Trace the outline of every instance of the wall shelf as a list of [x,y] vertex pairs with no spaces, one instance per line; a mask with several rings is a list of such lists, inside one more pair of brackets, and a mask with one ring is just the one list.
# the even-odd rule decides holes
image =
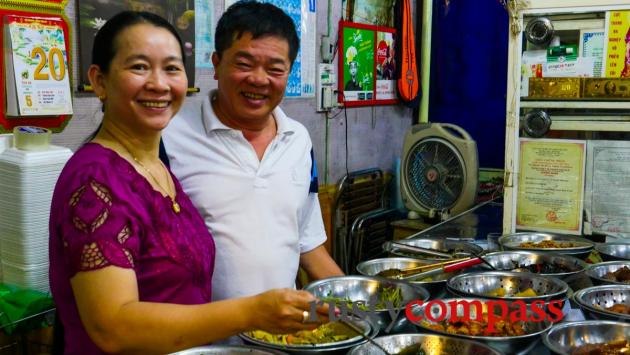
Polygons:
[[630,10],[630,0],[528,0],[510,21],[510,29],[519,28],[519,33],[510,32],[508,55],[508,82],[506,106],[506,129],[503,233],[514,233],[516,228],[516,217],[517,195],[521,130],[520,123],[524,114],[534,109],[541,109],[546,111],[551,119],[550,131],[556,131],[552,137],[571,137],[570,133],[565,134],[559,131],[605,132],[630,132],[630,101],[580,100],[530,100],[521,97],[521,76],[522,52],[532,47],[525,39],[523,31],[529,21],[538,17],[548,17],[554,25],[554,29],[561,37],[561,43],[578,43],[580,31],[606,28],[606,12],[616,10]]
[[524,100],[520,102],[520,108],[542,108],[553,109],[557,108],[562,109],[619,109],[630,110],[630,101],[621,102],[621,101],[571,101],[526,101]]

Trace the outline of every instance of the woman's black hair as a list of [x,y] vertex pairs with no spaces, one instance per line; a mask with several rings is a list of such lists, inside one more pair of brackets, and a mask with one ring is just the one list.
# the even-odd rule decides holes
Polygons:
[[163,28],[171,32],[178,42],[180,47],[182,61],[185,61],[183,45],[181,38],[175,29],[168,21],[161,17],[152,13],[147,12],[129,11],[122,11],[117,14],[107,21],[96,34],[93,44],[92,55],[92,64],[97,65],[103,73],[108,73],[111,62],[116,55],[117,47],[117,36],[124,30],[134,25],[142,23],[147,23],[157,27]]

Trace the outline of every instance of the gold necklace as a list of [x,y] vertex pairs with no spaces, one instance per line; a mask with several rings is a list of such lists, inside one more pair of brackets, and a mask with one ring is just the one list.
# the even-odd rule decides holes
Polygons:
[[[150,169],[149,169],[142,163],[125,147],[135,162],[147,172],[153,180],[160,188],[164,190],[171,201],[173,210],[177,215],[181,210],[180,205],[176,202],[175,198],[176,194],[175,188],[173,188],[173,194],[171,195],[170,191],[162,186],[157,178],[153,174]],[[168,171],[164,164],[160,161],[162,167],[166,174],[168,181]]]
[[[164,188],[157,178],[154,175],[144,164],[140,162],[138,158],[127,148],[127,146],[107,129],[103,129],[107,132],[107,134],[117,141],[140,167],[146,171],[154,182],[165,192],[171,201],[173,211],[178,215],[181,210],[180,206],[175,199],[176,197],[176,188],[173,182],[173,192],[171,196],[170,189]],[[160,159],[160,163],[164,170],[168,181],[169,174],[168,170]]]

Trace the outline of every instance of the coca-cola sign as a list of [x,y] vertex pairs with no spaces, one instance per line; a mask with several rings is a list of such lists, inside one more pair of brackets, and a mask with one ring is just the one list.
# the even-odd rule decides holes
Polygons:
[[378,44],[376,52],[377,62],[382,65],[382,64],[388,56],[389,52],[389,46],[386,41],[380,41]]

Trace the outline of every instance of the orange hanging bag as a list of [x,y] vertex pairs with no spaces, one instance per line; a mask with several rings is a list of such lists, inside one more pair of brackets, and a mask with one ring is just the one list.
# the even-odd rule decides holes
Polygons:
[[[410,0],[399,0],[396,7],[397,11],[396,18],[398,55],[399,71],[397,77],[397,88],[399,99],[404,103],[412,107],[417,107],[419,103],[419,97],[420,87],[416,56],[415,41],[411,12]],[[421,6],[420,2],[417,6]]]

